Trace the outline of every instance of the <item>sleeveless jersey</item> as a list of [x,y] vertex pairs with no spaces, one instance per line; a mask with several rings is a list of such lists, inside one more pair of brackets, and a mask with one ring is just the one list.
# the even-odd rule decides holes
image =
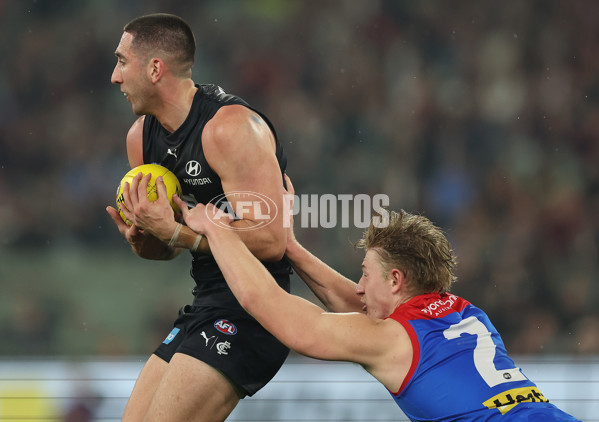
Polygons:
[[536,385],[527,378],[508,355],[501,338],[485,313],[465,300],[452,294],[433,293],[418,296],[399,306],[389,318],[396,320],[406,329],[413,345],[413,360],[408,373],[398,392],[391,393],[396,402],[405,414],[413,421],[578,421],[548,402]]
[[[279,142],[273,126],[267,117],[247,104],[243,99],[226,93],[218,86],[209,84],[195,85],[198,89],[194,97],[189,114],[181,126],[172,133],[166,130],[154,116],[145,115],[143,131],[143,163],[156,163],[166,167],[176,175],[182,186],[182,198],[191,206],[200,203],[206,204],[211,202],[218,206],[225,199],[220,178],[209,166],[204,156],[202,144],[202,133],[205,126],[221,107],[236,104],[242,105],[251,109],[260,115],[270,128],[276,141],[276,155],[282,175],[285,170],[287,162],[286,156]],[[194,305],[213,305],[224,306],[237,302],[228,287],[212,255],[197,253],[193,255],[191,274],[196,282]],[[289,292],[288,275],[292,272],[289,264],[284,257],[280,262],[268,262],[264,264],[282,287]]]

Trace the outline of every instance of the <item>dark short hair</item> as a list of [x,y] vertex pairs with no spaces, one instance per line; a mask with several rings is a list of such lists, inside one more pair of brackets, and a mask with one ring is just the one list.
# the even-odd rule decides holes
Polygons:
[[175,68],[174,71],[181,72],[190,71],[193,65],[196,45],[193,33],[189,25],[181,18],[175,15],[162,13],[156,13],[137,17],[124,26],[123,30],[133,36],[132,47],[136,54],[145,59],[149,59],[156,55],[167,61],[170,66]]
[[399,212],[383,210],[388,213],[388,224],[382,224],[375,225],[374,221],[364,233],[362,238],[357,242],[356,246],[367,250],[375,250],[378,254],[384,270],[389,271],[395,267],[404,272],[410,289],[416,294],[422,294],[436,292],[447,292],[456,280],[454,273],[457,261],[450,244],[443,232],[424,216],[411,214],[403,210]]

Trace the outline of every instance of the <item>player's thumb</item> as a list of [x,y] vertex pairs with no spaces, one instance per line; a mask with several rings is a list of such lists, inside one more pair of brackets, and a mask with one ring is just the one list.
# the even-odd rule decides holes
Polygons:
[[[175,193],[174,195],[173,193],[173,202],[174,200],[176,205],[177,204],[181,210],[184,216],[188,211],[189,213],[189,207],[188,207],[186,202],[183,200]],[[165,188],[165,193],[166,191],[166,186]]]

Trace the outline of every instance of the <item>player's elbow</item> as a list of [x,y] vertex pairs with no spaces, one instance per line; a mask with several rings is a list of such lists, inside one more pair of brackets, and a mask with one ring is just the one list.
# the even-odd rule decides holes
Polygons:
[[264,262],[276,262],[281,260],[284,256],[285,250],[284,245],[282,248],[277,245],[269,245],[263,249],[257,257],[260,260]]
[[263,239],[260,243],[260,247],[254,251],[254,255],[261,261],[266,262],[273,262],[280,261],[284,256],[286,248],[286,239],[284,235],[281,236],[273,233],[271,233]]

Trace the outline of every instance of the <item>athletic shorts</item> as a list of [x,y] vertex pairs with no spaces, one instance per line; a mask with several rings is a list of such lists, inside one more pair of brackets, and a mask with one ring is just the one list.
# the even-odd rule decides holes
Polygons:
[[249,396],[253,395],[271,380],[283,364],[290,350],[262,327],[256,320],[243,310],[238,311],[211,307],[186,305],[181,310],[172,330],[163,342],[153,353],[168,363],[175,353],[182,353],[201,360],[221,372]]

